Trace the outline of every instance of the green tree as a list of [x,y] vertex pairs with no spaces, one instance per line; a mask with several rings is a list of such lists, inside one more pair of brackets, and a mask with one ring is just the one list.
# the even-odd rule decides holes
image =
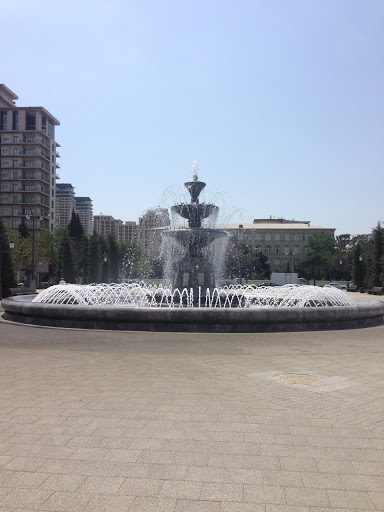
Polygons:
[[381,282],[381,275],[384,269],[383,262],[382,260],[384,255],[384,229],[382,226],[380,220],[377,224],[373,231],[373,237],[374,251],[372,269],[372,286],[380,286]]
[[98,234],[94,231],[94,233],[90,236],[88,241],[87,262],[87,283],[99,283],[101,275],[101,257],[100,238]]
[[80,219],[79,215],[73,210],[72,209],[71,219],[68,225],[68,229],[70,238],[75,239],[81,239],[84,234],[84,230],[82,225]]
[[109,275],[111,282],[117,283],[119,280],[120,258],[119,257],[119,247],[114,236],[110,233],[107,238],[108,261],[109,269]]
[[234,240],[227,250],[225,257],[225,270],[228,277],[232,278],[236,277],[243,278],[247,281],[250,279],[262,279],[270,276],[270,268],[267,257],[262,253],[257,251],[244,242]]
[[74,266],[69,235],[66,231],[61,241],[59,253],[60,264],[61,276],[66,282],[70,283],[74,283],[76,280],[76,274]]
[[297,270],[304,275],[307,279],[313,279],[315,285],[316,279],[331,279],[333,268],[333,260],[336,250],[334,237],[328,233],[320,233],[309,237],[308,242],[310,249],[309,253],[304,256],[297,265]]
[[22,238],[26,238],[30,237],[30,235],[24,216],[18,228],[18,231],[21,237]]
[[1,292],[1,297],[8,297],[11,293],[10,287],[15,286],[15,278],[13,269],[12,260],[10,253],[11,249],[9,247],[9,239],[3,224],[0,219],[0,264],[1,278],[0,282]]
[[360,288],[364,288],[365,271],[363,263],[362,249],[360,243],[357,243],[354,248],[353,257],[352,278],[354,283]]

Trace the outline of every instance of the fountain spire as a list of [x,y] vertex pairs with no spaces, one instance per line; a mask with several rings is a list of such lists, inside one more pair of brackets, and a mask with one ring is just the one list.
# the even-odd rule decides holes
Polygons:
[[198,181],[198,172],[199,168],[198,167],[197,160],[194,160],[192,167],[192,180],[194,181]]

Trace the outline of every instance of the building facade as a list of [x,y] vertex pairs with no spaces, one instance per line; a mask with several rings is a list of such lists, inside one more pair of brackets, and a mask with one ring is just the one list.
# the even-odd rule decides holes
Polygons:
[[67,183],[57,184],[56,197],[56,228],[67,228],[72,216],[72,212],[75,208],[75,195],[74,188],[71,184]]
[[131,241],[137,238],[137,226],[136,222],[132,221],[126,221],[124,224],[123,221],[119,219],[115,219],[111,216],[101,214],[99,215],[94,215],[94,229],[101,237],[107,237],[110,233],[115,237],[116,241],[121,242]]
[[322,233],[327,233],[334,237],[335,228],[330,228],[318,226],[311,226],[310,221],[302,221],[288,220],[281,218],[270,218],[268,219],[255,219],[252,224],[233,224],[220,226],[220,228],[226,230],[232,239],[242,242],[256,250],[266,255],[272,272],[288,270],[294,271],[295,266],[304,255],[309,252],[309,247],[308,240],[311,236]]
[[56,209],[56,174],[58,153],[56,148],[60,146],[55,139],[55,128],[60,125],[59,121],[54,117],[43,107],[20,107],[16,106],[17,95],[7,88],[4,84],[0,84],[0,216],[5,226],[16,229],[24,219],[29,228],[54,230],[56,225],[55,213]]
[[84,230],[84,234],[89,235],[93,234],[93,207],[92,200],[88,197],[75,197],[75,210],[79,217]]

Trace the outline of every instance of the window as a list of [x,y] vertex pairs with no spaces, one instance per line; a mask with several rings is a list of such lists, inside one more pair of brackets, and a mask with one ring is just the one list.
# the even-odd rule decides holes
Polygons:
[[256,246],[256,252],[260,253],[261,251],[261,246],[257,245],[259,246]]
[[13,208],[13,215],[18,215],[19,213],[17,212],[19,212],[18,208]]
[[280,264],[280,260],[278,259],[274,259],[274,263],[276,267],[277,266]]
[[289,254],[290,250],[289,246],[287,245],[285,245],[284,248],[284,252],[285,254]]
[[308,238],[308,235],[307,234],[303,234],[303,239],[305,242]]
[[2,176],[3,179],[8,178],[8,173],[3,173]]
[[6,131],[7,129],[7,112],[0,112],[0,130]]
[[8,199],[10,198],[7,197],[2,197],[2,202],[7,203],[8,203]]
[[27,160],[24,162],[24,166],[27,167],[35,167],[35,161],[33,160]]
[[19,153],[19,149],[18,148],[14,148],[13,150],[13,154],[16,155],[20,154]]
[[33,137],[26,137],[25,140],[25,142],[30,143],[31,143],[35,142],[35,138]]
[[18,130],[19,128],[19,123],[18,125],[19,119],[19,112],[17,111],[13,111],[12,114],[12,129],[14,130]]
[[33,185],[25,185],[24,190],[27,191],[33,191],[35,190],[35,186]]
[[271,247],[270,246],[266,246],[265,249],[266,254],[270,254],[271,250]]
[[8,214],[8,209],[2,209],[1,212],[3,214]]
[[255,233],[254,235],[254,239],[258,241],[263,239],[262,238],[262,237],[260,233]]
[[36,130],[36,111],[26,111],[26,130]]
[[34,155],[35,153],[35,148],[29,148],[25,150],[25,154],[28,155]]
[[16,219],[12,219],[12,228],[16,229],[17,228],[19,227],[19,221]]
[[280,246],[276,245],[278,246],[275,246],[275,253],[278,254],[280,253]]
[[274,236],[274,240],[276,241],[280,241],[280,233],[275,233]]
[[42,128],[43,133],[47,133],[46,132],[47,125],[46,118],[45,116],[42,116],[42,125],[41,130]]
[[52,122],[52,121],[49,120],[48,123],[48,135],[52,140],[54,137],[54,126]]
[[309,251],[309,247],[308,246],[304,246],[303,250],[304,254],[307,254]]
[[13,196],[12,201],[13,204],[17,204],[19,201],[19,200],[18,196]]
[[13,167],[19,167],[19,160],[13,160]]
[[290,235],[289,233],[285,233],[284,236],[284,241],[290,241]]
[[1,152],[4,154],[8,154],[9,153],[8,149],[5,149]]
[[1,190],[8,190],[9,189],[9,185],[7,184],[5,184],[1,186]]
[[298,254],[299,252],[299,247],[298,246],[294,246],[294,252],[293,250],[294,254]]
[[13,139],[14,144],[15,143],[19,143],[19,136],[14,136]]
[[271,241],[272,237],[270,233],[266,233],[265,236],[265,240],[270,241]]
[[8,167],[9,165],[9,161],[3,161],[2,163],[2,167]]
[[18,191],[19,189],[19,184],[13,184],[13,191]]
[[296,241],[300,240],[300,235],[296,233],[295,235],[294,233],[294,240]]
[[13,172],[13,179],[19,179],[19,173],[17,172]]

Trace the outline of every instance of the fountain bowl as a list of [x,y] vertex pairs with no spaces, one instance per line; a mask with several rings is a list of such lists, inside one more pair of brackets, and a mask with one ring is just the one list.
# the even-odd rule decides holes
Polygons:
[[[122,292],[124,285],[93,285],[94,297],[89,296],[90,285],[59,285],[46,290],[47,294],[55,295],[58,303],[44,303],[44,292],[38,295],[7,298],[2,301],[5,320],[27,324],[56,327],[110,330],[174,332],[211,332],[220,333],[275,332],[342,329],[370,327],[383,324],[384,310],[384,301],[369,299],[350,299],[346,293],[339,290],[322,289],[310,290],[318,287],[275,287],[281,290],[246,287],[219,290],[214,293],[207,292],[206,306],[193,307],[193,297],[185,296],[185,300],[176,301],[173,294],[171,299],[166,288],[155,289],[149,294],[145,286],[135,285],[130,289],[137,295],[135,300],[127,303]],[[100,295],[105,287],[109,287],[109,300]],[[230,307],[235,297],[242,299],[237,301],[242,307]],[[186,291],[175,290],[171,293],[182,296]],[[302,296],[305,291],[307,298]],[[187,307],[189,301],[191,307]]]

